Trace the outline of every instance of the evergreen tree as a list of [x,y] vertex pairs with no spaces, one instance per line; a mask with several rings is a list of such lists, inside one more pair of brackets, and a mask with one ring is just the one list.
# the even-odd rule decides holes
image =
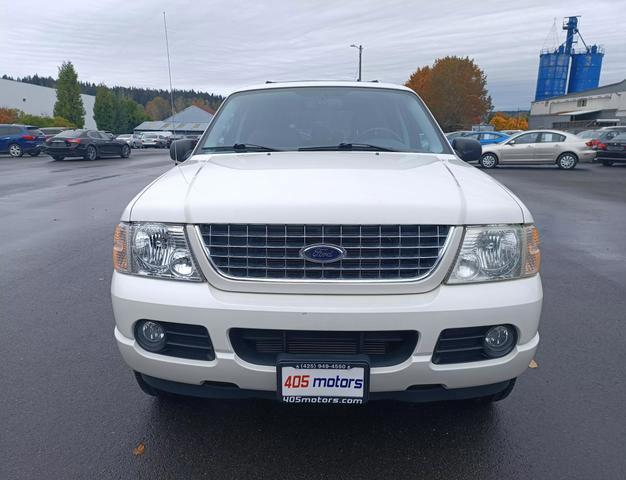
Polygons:
[[59,68],[59,75],[56,83],[57,93],[57,99],[54,108],[54,116],[59,116],[65,118],[82,129],[84,122],[85,111],[80,94],[80,86],[77,74],[72,63],[68,61],[63,63]]
[[115,130],[115,124],[114,120],[115,114],[115,97],[110,90],[103,83],[97,87],[96,92],[94,108],[94,116],[98,129],[102,130],[111,131]]

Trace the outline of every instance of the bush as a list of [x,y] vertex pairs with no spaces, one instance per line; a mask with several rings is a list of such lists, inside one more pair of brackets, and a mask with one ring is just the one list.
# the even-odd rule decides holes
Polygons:
[[30,125],[40,127],[63,127],[76,128],[76,126],[65,118],[57,116],[53,117],[40,116],[28,114],[17,109],[0,108],[0,124],[12,124],[10,123]]

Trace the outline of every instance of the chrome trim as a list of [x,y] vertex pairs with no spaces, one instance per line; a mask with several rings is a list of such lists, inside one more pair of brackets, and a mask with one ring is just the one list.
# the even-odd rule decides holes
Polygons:
[[[199,249],[203,254],[202,259],[207,261],[211,271],[220,277],[236,284],[249,284],[253,285],[268,284],[281,285],[290,284],[339,286],[340,285],[409,285],[422,283],[437,274],[442,262],[446,256],[453,239],[457,245],[457,251],[460,246],[459,231],[462,235],[463,227],[449,226],[447,238],[440,250],[437,260],[429,271],[422,276],[403,279],[352,279],[348,280],[328,279],[294,279],[272,278],[245,278],[228,275],[222,272],[213,261],[206,245],[199,225],[188,225],[196,233],[191,241],[193,250]],[[443,277],[447,276],[450,265],[448,265]],[[205,276],[209,279],[206,270],[202,269]],[[457,252],[455,250],[453,259],[456,259]],[[195,256],[200,259],[200,254]]]

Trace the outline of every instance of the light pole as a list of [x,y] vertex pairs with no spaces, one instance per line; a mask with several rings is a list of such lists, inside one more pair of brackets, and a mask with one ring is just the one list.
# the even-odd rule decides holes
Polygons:
[[359,60],[358,73],[358,77],[357,81],[361,82],[362,78],[362,56],[363,46],[361,45],[357,45],[353,44],[349,46],[352,48],[357,48],[359,52]]

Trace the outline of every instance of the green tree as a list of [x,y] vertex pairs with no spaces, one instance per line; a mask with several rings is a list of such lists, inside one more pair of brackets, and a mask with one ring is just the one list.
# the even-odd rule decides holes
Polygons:
[[68,61],[63,63],[59,68],[58,78],[56,83],[57,95],[57,99],[54,108],[54,116],[62,117],[81,128],[84,126],[84,121],[85,111],[80,94],[80,85],[78,81],[78,76],[72,63]]
[[98,129],[102,130],[111,131],[115,130],[116,125],[115,122],[115,104],[116,96],[103,83],[97,87],[96,92],[94,108],[94,116]]

